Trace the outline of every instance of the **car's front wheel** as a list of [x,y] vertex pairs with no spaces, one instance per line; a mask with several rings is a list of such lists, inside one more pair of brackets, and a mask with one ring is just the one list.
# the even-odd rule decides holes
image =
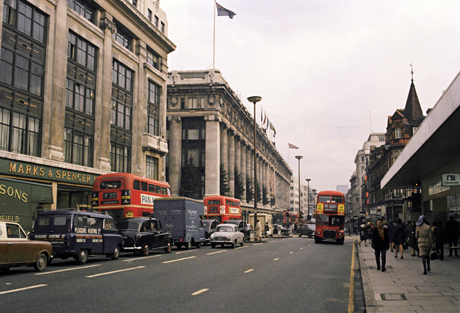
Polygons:
[[81,265],[85,264],[87,262],[88,258],[88,251],[84,249],[81,249],[76,258],[77,262]]
[[48,261],[48,259],[45,253],[41,253],[38,257],[37,261],[34,263],[34,267],[36,271],[42,271],[46,268]]
[[167,246],[168,247],[164,248],[165,253],[171,253],[171,244],[169,241],[167,244]]
[[113,254],[111,255],[111,259],[114,260],[118,259],[120,254],[120,249],[121,251],[120,245],[117,245],[114,250]]

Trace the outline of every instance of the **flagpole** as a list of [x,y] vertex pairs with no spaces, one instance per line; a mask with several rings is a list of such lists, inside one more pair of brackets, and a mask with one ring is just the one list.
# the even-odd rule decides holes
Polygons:
[[216,37],[215,33],[216,25],[216,0],[214,0],[214,10],[213,8],[214,14],[214,18],[213,35],[213,67],[215,70],[215,43]]

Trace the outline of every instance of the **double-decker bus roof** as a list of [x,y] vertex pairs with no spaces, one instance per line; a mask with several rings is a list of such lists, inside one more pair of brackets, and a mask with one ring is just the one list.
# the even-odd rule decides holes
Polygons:
[[343,196],[345,195],[341,192],[337,191],[332,191],[332,190],[330,191],[320,191],[318,194],[318,196],[322,195],[325,196],[323,195],[338,196]]

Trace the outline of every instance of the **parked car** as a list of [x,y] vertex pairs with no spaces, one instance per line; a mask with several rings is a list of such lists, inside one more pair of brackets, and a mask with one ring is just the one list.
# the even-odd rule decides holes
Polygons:
[[172,239],[172,234],[168,232],[164,232],[162,228],[161,222],[154,218],[142,217],[136,218],[124,218],[118,219],[116,223],[119,234],[123,236],[123,251],[130,251],[139,252],[144,256],[148,255],[151,250],[163,249],[167,253],[171,253]]
[[202,225],[205,232],[205,237],[206,239],[204,244],[209,243],[210,241],[210,235],[214,232],[217,225],[219,224],[217,220],[202,220]]
[[231,245],[234,249],[238,242],[241,246],[245,245],[243,240],[244,236],[243,233],[239,231],[237,225],[229,223],[219,224],[216,228],[215,232],[211,236],[210,240],[212,248],[219,244],[223,247],[225,245]]
[[224,221],[223,224],[232,224],[237,225],[239,231],[243,233],[244,237],[244,241],[248,242],[250,239],[250,234],[253,232],[252,227],[250,224],[248,224],[242,220],[226,220],[228,221]]
[[313,224],[306,224],[302,225],[297,228],[297,232],[300,238],[302,235],[307,236],[310,238],[311,238],[314,236],[315,232],[315,225]]
[[60,258],[65,259],[72,257],[76,259],[79,264],[85,264],[89,256],[98,255],[104,255],[113,259],[117,259],[123,246],[123,237],[117,233],[115,221],[111,216],[99,213],[85,212],[77,210],[60,210],[56,211],[49,211],[39,212],[35,221],[33,233],[30,237],[33,239],[51,242],[53,258]]
[[52,256],[52,245],[48,242],[30,240],[27,235],[19,224],[8,220],[0,220],[0,270],[4,272],[8,271],[11,267],[15,267],[27,265],[29,266],[33,265],[36,271],[43,271],[46,267]]

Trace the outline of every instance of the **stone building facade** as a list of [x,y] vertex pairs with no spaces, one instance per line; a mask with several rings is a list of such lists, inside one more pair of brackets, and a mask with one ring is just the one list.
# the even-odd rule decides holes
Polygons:
[[[249,112],[236,94],[225,80],[220,71],[216,69],[208,70],[182,71],[171,71],[168,76],[168,107],[167,111],[169,151],[166,171],[173,195],[182,195],[183,180],[183,174],[191,160],[199,173],[201,183],[197,192],[197,198],[220,194],[220,170],[222,164],[228,178],[229,196],[234,197],[235,191],[236,170],[243,177],[250,177],[254,183],[253,163],[254,157],[254,118]],[[257,181],[267,189],[271,204],[263,206],[258,198],[260,212],[273,212],[289,208],[289,188],[292,171],[262,129],[257,125]],[[243,213],[251,212],[251,206],[244,194],[241,198],[244,208]]]
[[61,207],[89,206],[92,186],[95,176],[111,172],[128,172],[165,181],[165,155],[169,152],[166,138],[166,104],[167,58],[169,53],[175,50],[175,45],[168,39],[166,15],[159,7],[159,1],[135,0],[102,1],[80,0],[5,0],[0,8],[2,20],[1,26],[0,121],[0,178],[16,179],[23,183],[38,183],[51,188],[52,199],[37,202],[51,208]]

